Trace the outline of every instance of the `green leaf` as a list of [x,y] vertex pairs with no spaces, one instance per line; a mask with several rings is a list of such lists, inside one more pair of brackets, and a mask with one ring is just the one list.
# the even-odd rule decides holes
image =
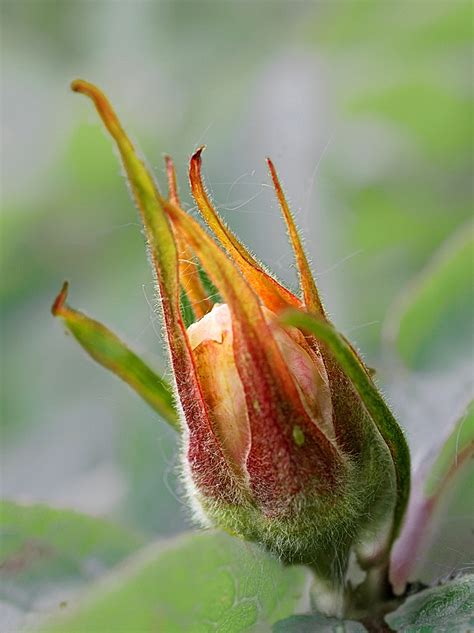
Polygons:
[[75,184],[87,189],[90,196],[95,190],[102,196],[105,190],[108,194],[113,193],[117,180],[116,162],[110,152],[110,147],[108,141],[97,127],[83,121],[74,129],[61,162],[60,169],[64,174],[63,178],[67,177]]
[[114,334],[102,324],[71,308],[65,304],[69,285],[65,282],[61,291],[54,303],[52,309],[53,315],[62,318],[67,328],[90,356],[100,364],[118,376],[131,387],[176,430],[180,431],[177,413],[174,407],[172,391],[171,387],[151,369]]
[[42,633],[103,633],[108,630],[117,633],[145,633],[162,631],[168,633],[224,631],[228,633],[246,631],[267,630],[273,622],[290,614],[301,595],[305,578],[305,569],[297,567],[286,568],[256,547],[222,533],[207,532],[189,535],[172,542],[166,550],[161,545],[153,545],[91,592],[69,615],[63,614],[56,621],[39,628]]
[[436,158],[444,160],[453,154],[466,155],[471,145],[472,135],[470,124],[470,100],[459,96],[445,86],[420,81],[397,84],[380,90],[379,88],[356,99],[348,107],[352,113],[369,113],[381,116],[405,128],[411,139],[415,139],[431,159]]
[[44,597],[53,594],[58,596],[57,603],[69,595],[71,587],[77,587],[98,577],[143,544],[142,537],[103,519],[90,517],[73,511],[53,509],[44,505],[21,505],[4,500],[0,505],[0,599],[22,611],[30,611]]
[[409,598],[394,612],[386,616],[387,623],[396,631],[407,633],[468,633],[474,626],[474,575],[468,575],[451,581],[443,585],[423,591]]
[[392,457],[397,479],[397,499],[394,514],[394,521],[392,533],[392,540],[398,534],[408,501],[410,486],[410,456],[408,446],[400,427],[378,391],[366,369],[348,341],[329,323],[309,314],[291,309],[282,316],[282,322],[310,332],[319,340],[324,342],[353,384],[389,449]]
[[[428,467],[423,462],[415,476],[415,483],[402,533],[392,551],[390,573],[391,582],[396,593],[401,594],[405,589],[407,581],[420,578],[415,573],[426,559],[430,544],[439,531],[439,525],[445,518],[445,513],[448,508],[448,501],[456,494],[462,493],[466,483],[469,496],[466,505],[466,516],[471,518],[469,499],[474,481],[473,480],[474,471],[472,461],[474,453],[474,401],[472,401],[464,414],[456,424],[433,462]],[[450,532],[455,528],[451,525]],[[460,495],[466,499],[465,495]]]
[[469,405],[465,413],[457,423],[442,448],[430,470],[429,474],[425,481],[424,490],[424,494],[428,497],[439,496],[449,481],[462,466],[474,454],[474,399]]
[[[406,63],[407,58],[419,62],[420,55],[429,54],[431,58],[439,47],[446,56],[452,51],[456,44],[464,44],[472,41],[471,17],[471,3],[463,0],[455,0],[434,5],[423,3],[382,3],[377,0],[366,0],[360,3],[356,2],[349,3],[342,8],[337,4],[332,3],[324,20],[319,19],[308,22],[312,42],[319,47],[328,46],[339,53],[346,52],[354,54],[354,49],[360,56],[360,49],[373,53],[379,51],[382,46],[389,62]],[[405,73],[413,71],[413,67],[405,68]],[[403,10],[407,5],[410,9],[409,14]],[[376,65],[377,59],[367,58]],[[387,32],[391,37],[387,39]]]
[[321,615],[318,614],[314,615],[294,615],[278,622],[272,627],[272,633],[364,633],[368,630],[362,624],[354,621],[344,621],[333,618],[327,618]]
[[474,232],[471,224],[462,227],[444,244],[418,276],[400,296],[391,310],[386,326],[387,338],[395,343],[402,358],[407,365],[414,368],[422,368],[435,364],[445,366],[449,358],[464,353],[472,344],[473,293],[472,280],[472,273],[474,258]]

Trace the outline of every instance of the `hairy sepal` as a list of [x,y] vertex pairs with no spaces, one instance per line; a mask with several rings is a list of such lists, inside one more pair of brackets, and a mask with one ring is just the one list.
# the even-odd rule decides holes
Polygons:
[[[410,488],[410,457],[408,447],[402,431],[374,384],[365,366],[348,341],[328,322],[316,316],[299,311],[291,310],[281,317],[283,322],[298,327],[314,336],[322,347],[330,382],[335,417],[336,435],[340,429],[340,425],[349,427],[347,433],[352,434],[356,428],[359,435],[352,445],[357,452],[358,475],[363,495],[365,490],[370,503],[366,507],[365,534],[361,538],[359,557],[361,564],[368,567],[379,564],[388,558],[390,547],[400,530],[406,510]],[[342,379],[345,390],[338,389],[333,382]],[[338,416],[341,410],[346,410],[347,416],[345,420]]]
[[150,257],[158,286],[173,371],[185,421],[185,435],[188,459],[194,478],[209,495],[216,495],[231,502],[235,500],[235,478],[223,454],[212,427],[197,376],[180,309],[179,298],[180,294],[178,254],[172,228],[164,208],[166,201],[159,192],[152,176],[126,134],[106,97],[96,86],[82,80],[72,82],[72,89],[91,98],[105,126],[117,145],[130,186],[131,191],[144,227]]

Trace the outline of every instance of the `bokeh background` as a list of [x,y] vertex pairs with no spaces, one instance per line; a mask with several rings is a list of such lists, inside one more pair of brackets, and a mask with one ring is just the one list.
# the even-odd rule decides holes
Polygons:
[[[109,138],[104,133],[90,103],[69,91],[69,82],[78,76],[97,83],[106,91],[163,185],[163,153],[171,153],[178,167],[183,200],[192,211],[185,170],[191,151],[205,142],[205,175],[216,205],[229,224],[281,279],[295,288],[296,279],[292,256],[263,159],[270,154],[280,172],[330,314],[378,371],[378,378],[407,432],[416,459],[442,437],[467,403],[473,371],[471,321],[474,309],[465,276],[472,273],[472,259],[454,279],[444,278],[404,340],[391,343],[407,286],[427,273],[439,248],[449,239],[448,250],[470,231],[472,192],[471,171],[473,154],[470,80],[472,71],[472,3],[456,0],[376,0],[322,2],[86,1],[2,0],[1,110],[2,118],[2,450],[1,485],[3,497],[25,501],[40,501],[112,517],[153,537],[174,534],[191,526],[178,483],[176,438],[149,408],[115,378],[93,363],[50,315],[50,305],[65,277],[71,282],[70,303],[107,324],[164,375],[167,371],[140,227]],[[433,562],[431,573],[445,573],[450,565],[468,565],[469,551],[456,551],[452,562],[443,561],[448,544]],[[458,524],[454,513],[449,530]]]

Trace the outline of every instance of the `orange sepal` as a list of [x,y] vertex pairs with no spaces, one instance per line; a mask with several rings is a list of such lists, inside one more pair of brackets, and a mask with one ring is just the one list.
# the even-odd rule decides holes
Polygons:
[[325,317],[325,314],[314,279],[306,256],[290,209],[285,197],[275,168],[270,158],[267,158],[267,162],[276,193],[287,227],[290,239],[295,255],[305,307],[310,311]]
[[191,156],[189,175],[192,192],[197,205],[205,220],[216,236],[219,241],[225,248],[265,306],[277,314],[287,307],[301,307],[301,302],[288,290],[267,273],[260,264],[228,228],[213,207],[206,193],[201,174],[201,153],[205,147],[201,147]]
[[[185,237],[181,235],[176,229],[174,233],[179,255],[179,277],[181,285],[187,296],[190,302],[197,319],[201,319],[204,315],[210,311],[212,307],[212,303],[209,299],[200,278],[197,264],[195,261],[193,252],[187,243]],[[179,197],[175,167],[172,159],[169,155],[165,155],[165,160],[168,183],[168,197],[170,201],[177,206],[181,206]]]

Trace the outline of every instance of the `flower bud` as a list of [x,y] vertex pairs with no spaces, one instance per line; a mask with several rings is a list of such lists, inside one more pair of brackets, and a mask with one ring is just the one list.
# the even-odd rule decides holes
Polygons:
[[[180,207],[172,161],[168,157],[169,198],[163,197],[103,94],[94,86],[78,79],[72,88],[92,98],[102,119],[117,144],[145,230],[161,302],[165,331],[182,419],[183,441],[183,466],[188,495],[197,516],[205,525],[215,525],[243,538],[263,544],[285,562],[310,564],[322,578],[343,580],[351,548],[359,551],[360,563],[386,558],[387,546],[393,539],[403,514],[407,488],[394,457],[404,450],[397,425],[382,422],[370,377],[361,359],[343,338],[338,338],[350,356],[345,368],[329,342],[301,329],[282,324],[282,313],[294,308],[330,326],[273,164],[268,160],[270,173],[294,250],[300,279],[301,297],[292,293],[267,272],[220,219],[207,196],[200,174],[202,148],[192,156],[189,175],[194,199],[213,236]],[[198,263],[217,290],[223,302],[212,306],[201,282]],[[198,320],[186,329],[179,303],[184,291]],[[363,390],[356,388],[351,375],[362,375]]]
[[[265,321],[287,368],[307,415],[303,419],[290,405],[284,408],[287,423],[274,430],[271,418],[267,418],[267,432],[259,435],[252,408],[246,401],[247,384],[242,378],[234,355],[232,313],[227,304],[215,304],[211,311],[188,328],[187,332],[204,400],[207,404],[213,431],[225,456],[225,466],[222,472],[213,471],[212,476],[218,483],[225,479],[230,465],[233,476],[230,499],[220,490],[199,486],[199,472],[206,466],[201,463],[196,477],[186,458],[193,444],[190,438],[184,461],[189,498],[198,516],[204,524],[220,526],[232,533],[264,544],[287,562],[308,562],[318,560],[320,569],[333,561],[336,548],[343,551],[349,546],[343,534],[353,534],[359,530],[362,501],[356,464],[337,447],[329,382],[323,359],[298,329],[282,327],[269,309],[262,309]],[[315,445],[325,441],[327,454],[321,458]],[[257,459],[251,461],[252,448],[261,444]],[[273,470],[284,477],[268,476]],[[208,469],[216,468],[213,462]]]

